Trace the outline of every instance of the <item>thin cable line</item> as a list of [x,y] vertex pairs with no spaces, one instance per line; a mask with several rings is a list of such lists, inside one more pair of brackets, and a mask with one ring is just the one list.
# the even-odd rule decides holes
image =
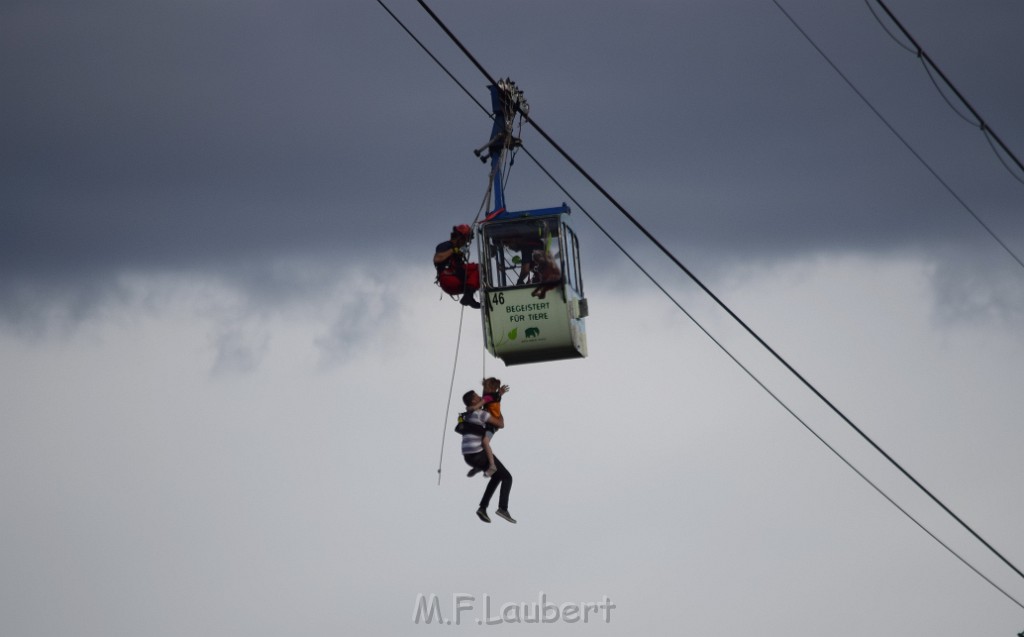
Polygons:
[[882,28],[898,46],[918,57],[922,65],[936,89],[950,108],[969,124],[980,129],[993,152],[1004,168],[1016,181],[1024,184],[1021,171],[1008,163],[1005,157],[1006,151],[997,144],[993,137],[993,133],[984,121],[979,120],[973,121],[963,114],[960,109],[956,107],[939,85],[928,59],[925,58],[923,50],[907,45],[896,36],[878,14],[872,4],[871,0],[865,0],[865,4],[872,15]]
[[419,4],[445,33],[449,38],[463,53],[466,57],[481,73],[492,85],[497,84],[495,80],[489,73],[477,60],[473,55],[461,42],[457,37],[423,0],[418,0]]
[[[904,515],[936,542],[982,579],[1018,606],[1024,608],[1024,604],[1020,602],[969,562],[932,532],[833,447],[800,417],[776,394],[772,391],[699,322],[593,217],[524,146],[523,149],[540,170],[548,176],[574,204],[663,294],[717,346],[770,396],[845,464]],[[484,375],[486,378],[486,355],[484,351]],[[461,87],[461,83],[449,73],[450,77]],[[479,102],[481,109],[487,112]],[[449,394],[449,405],[452,398]],[[446,411],[446,423],[448,415]]]
[[1024,184],[1024,178],[1018,175],[1011,165],[1007,163],[1007,162],[1003,155],[993,141],[989,129],[983,129],[983,133],[987,142],[988,142],[994,153],[999,160],[1014,179],[1023,184]]
[[[776,6],[828,64],[890,131],[931,174],[956,201],[965,209],[986,232],[1023,270],[1024,262],[995,232],[953,189],[911,145],[838,67],[824,51],[799,24],[791,14],[785,10],[777,0],[772,0]],[[982,130],[991,130],[984,126]],[[977,115],[972,108],[972,114]]]
[[[862,438],[934,502],[1024,580],[1024,573],[1004,556],[911,474],[859,427],[747,324],[698,277],[676,257],[641,224],[527,114],[523,118],[567,161],[666,256],[769,353]],[[476,59],[422,0],[417,1],[493,85],[493,79]]]
[[953,102],[942,88],[932,68],[922,56],[917,55],[926,74],[940,96],[957,116],[965,122],[973,127],[978,127],[983,133],[987,128],[979,121],[973,120],[961,111]]
[[941,539],[895,500],[828,442],[742,362],[718,339],[713,335],[662,286],[562,185],[529,151],[526,147],[522,146],[523,150],[537,166],[574,204],[634,266],[708,338],[764,391],[832,453],[901,513],[911,521],[948,552],[986,582],[1019,607],[1024,609],[1024,603],[1019,601],[968,561],[949,545]]
[[903,25],[882,0],[875,0],[916,50],[917,55],[923,58],[935,71],[946,85],[950,88],[960,101],[978,121],[981,128],[990,131],[993,139],[1020,170],[1024,173],[1024,166],[1012,151],[991,128],[971,104],[956,87]]
[[461,88],[463,92],[483,110],[487,113],[487,110],[477,99],[445,66],[406,26],[390,9],[382,0],[377,0],[378,3],[392,18],[435,63]]
[[882,20],[873,7],[870,0],[865,0],[865,4],[872,15],[882,28],[896,44],[905,50],[916,55],[917,51],[912,47],[908,45],[899,39]]
[[438,485],[440,487],[445,443],[453,391],[461,343],[463,320],[466,306],[462,306],[460,313],[460,317],[459,326],[449,390],[443,424],[439,463],[437,471],[438,477]]

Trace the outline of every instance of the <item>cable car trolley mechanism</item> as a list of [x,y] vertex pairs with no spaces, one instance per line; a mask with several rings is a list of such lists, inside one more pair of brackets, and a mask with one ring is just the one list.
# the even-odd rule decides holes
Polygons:
[[528,106],[521,92],[511,80],[502,80],[490,87],[494,120],[490,142],[474,152],[485,162],[490,159],[492,174],[493,209],[476,228],[481,290],[481,308],[485,346],[490,353],[510,365],[586,357],[587,351],[584,319],[588,314],[588,305],[584,296],[578,240],[570,225],[570,209],[565,203],[557,207],[513,212],[506,209],[503,188],[502,161],[507,151],[515,148],[522,142],[512,134],[513,119],[528,113]]

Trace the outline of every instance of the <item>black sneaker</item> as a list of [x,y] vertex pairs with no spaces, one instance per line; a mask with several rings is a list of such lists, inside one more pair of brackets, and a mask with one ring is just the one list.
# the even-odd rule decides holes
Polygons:
[[461,299],[460,303],[465,306],[468,306],[474,309],[481,309],[481,304],[474,299],[470,295],[466,295]]
[[471,468],[466,475],[468,476],[466,477],[472,477],[481,472],[481,469],[477,468]]
[[495,512],[496,515],[514,524],[518,522],[515,519],[511,517],[510,513],[507,510],[498,508]]
[[476,512],[477,515],[480,520],[489,524],[491,521],[484,507],[480,507]]

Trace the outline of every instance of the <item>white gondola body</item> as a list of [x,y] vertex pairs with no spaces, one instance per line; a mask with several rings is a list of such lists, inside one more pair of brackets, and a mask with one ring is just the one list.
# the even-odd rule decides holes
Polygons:
[[[487,351],[509,365],[585,357],[587,353],[585,318],[589,311],[583,293],[578,241],[568,222],[569,208],[563,204],[560,208],[504,214],[479,225],[477,235],[479,261],[481,265],[481,297],[483,329]],[[558,279],[544,279],[545,272],[539,264],[546,259],[557,265]]]

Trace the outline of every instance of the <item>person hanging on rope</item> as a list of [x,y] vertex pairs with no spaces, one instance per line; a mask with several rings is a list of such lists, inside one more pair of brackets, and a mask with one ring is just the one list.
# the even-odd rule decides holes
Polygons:
[[462,224],[452,228],[450,240],[437,244],[433,260],[437,273],[437,282],[444,292],[451,295],[462,295],[460,304],[480,310],[480,303],[473,298],[473,294],[480,286],[478,264],[467,262],[466,249],[471,239],[472,231],[468,225]]
[[499,504],[495,514],[512,523],[516,523],[508,511],[509,496],[513,480],[511,473],[493,453],[487,433],[487,425],[491,424],[498,428],[504,427],[503,418],[492,416],[484,407],[484,399],[472,390],[464,393],[463,400],[468,412],[464,415],[461,431],[462,437],[462,451],[465,461],[470,467],[482,470],[490,477],[476,513],[480,520],[489,524],[490,520],[487,511],[491,498],[500,485]]
[[[489,442],[498,428],[503,428],[504,424],[500,403],[502,395],[509,391],[508,385],[502,385],[500,380],[490,376],[482,381],[483,389],[482,399],[486,410],[493,418],[492,422],[486,425],[486,435]],[[472,477],[481,472],[482,469],[474,467],[467,473],[467,477]],[[493,421],[495,421],[501,422],[501,426],[496,426]]]

